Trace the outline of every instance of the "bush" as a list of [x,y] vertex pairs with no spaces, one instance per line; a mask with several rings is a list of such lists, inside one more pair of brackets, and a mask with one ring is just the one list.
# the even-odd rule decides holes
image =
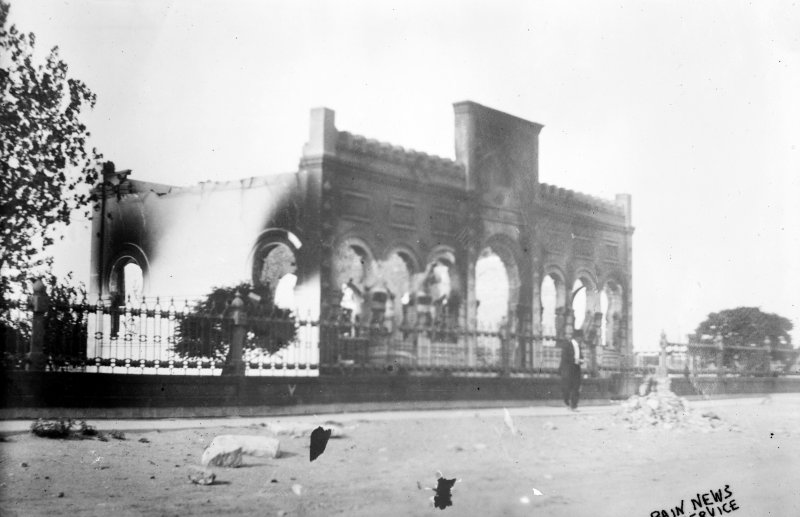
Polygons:
[[242,283],[236,286],[215,288],[202,300],[197,303],[191,313],[177,316],[174,351],[179,357],[187,359],[204,359],[227,360],[230,347],[232,325],[230,305],[237,291],[241,294],[244,305],[243,309],[247,316],[246,325],[247,332],[243,350],[261,351],[271,355],[288,346],[296,337],[296,324],[294,315],[290,310],[278,308],[274,306],[272,293],[268,286],[253,286],[248,283]]

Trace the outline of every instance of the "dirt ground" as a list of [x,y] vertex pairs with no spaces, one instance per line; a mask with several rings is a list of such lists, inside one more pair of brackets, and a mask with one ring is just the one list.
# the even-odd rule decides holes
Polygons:
[[[716,514],[748,516],[800,516],[800,397],[776,397],[723,404],[712,408],[726,424],[736,424],[739,429],[706,433],[688,430],[630,430],[616,420],[611,409],[556,416],[514,416],[519,435],[512,435],[499,412],[470,414],[456,418],[412,417],[396,420],[370,420],[369,415],[351,417],[346,437],[331,440],[321,458],[309,463],[308,438],[281,437],[283,454],[278,459],[246,458],[246,466],[234,469],[215,468],[218,483],[207,487],[189,483],[189,467],[199,464],[201,453],[214,435],[268,433],[259,422],[246,427],[138,432],[126,432],[126,440],[52,440],[21,433],[7,436],[0,446],[0,515],[236,515],[287,516],[320,515],[372,516],[439,515],[443,510],[432,508],[428,486],[436,486],[435,471],[460,480],[453,492],[453,504],[443,515],[645,516],[672,515],[670,509],[684,501],[685,516],[692,515],[691,497],[727,486],[737,510],[716,505]],[[292,489],[293,485],[303,486],[298,496]]]

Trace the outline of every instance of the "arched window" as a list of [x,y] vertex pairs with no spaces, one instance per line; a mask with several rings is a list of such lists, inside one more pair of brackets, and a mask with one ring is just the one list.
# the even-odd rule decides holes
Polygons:
[[389,321],[398,324],[407,324],[409,307],[412,297],[414,268],[412,259],[404,252],[395,251],[390,254],[386,261],[382,263],[382,277],[389,292],[385,317]]
[[113,304],[123,305],[128,304],[137,308],[142,303],[144,292],[144,273],[142,268],[138,262],[133,258],[128,256],[123,256],[116,260],[111,269],[109,280],[109,292],[114,300]]
[[507,320],[509,311],[510,293],[510,281],[507,269],[502,259],[492,248],[486,247],[480,254],[475,266],[475,291],[478,304],[477,311],[477,320],[479,325],[485,328],[496,329]]
[[273,303],[278,307],[286,309],[296,309],[295,290],[297,282],[297,265],[295,253],[290,244],[277,240],[265,242],[258,247],[254,256],[253,269],[253,284],[268,287],[273,294]]
[[[144,271],[135,258],[126,255],[117,259],[113,264],[109,275],[108,289],[111,299],[112,310],[111,315],[111,336],[116,337],[121,333],[122,315],[127,309],[139,309],[144,299]],[[124,331],[128,333],[130,329]]]
[[542,312],[541,321],[542,332],[543,336],[551,337],[556,336],[557,320],[556,310],[558,306],[558,301],[557,282],[556,278],[551,275],[545,275],[542,282],[540,295]]
[[619,284],[613,281],[608,281],[604,286],[601,298],[606,300],[605,305],[602,309],[603,314],[602,321],[601,338],[604,346],[615,348],[621,348],[623,339],[623,328],[624,322],[622,321],[623,309],[622,289]]
[[363,317],[367,284],[373,273],[374,264],[371,255],[365,245],[357,241],[355,242],[348,240],[343,243],[337,248],[334,258],[333,275],[336,286],[341,293],[339,304],[343,317],[352,323],[363,321]]
[[358,288],[363,290],[373,265],[370,255],[366,249],[360,245],[356,244],[346,244],[339,247],[334,258],[334,275],[339,286],[351,282]]
[[584,333],[584,339],[594,342],[597,335],[597,330],[596,326],[600,323],[597,316],[601,309],[600,294],[596,286],[596,283],[590,273],[584,271],[578,277],[573,284],[572,293],[573,298],[571,307],[573,311],[574,319],[573,329],[583,329]]
[[574,316],[574,328],[579,329],[583,327],[586,316],[587,300],[587,286],[578,278],[573,285],[572,290],[572,308]]

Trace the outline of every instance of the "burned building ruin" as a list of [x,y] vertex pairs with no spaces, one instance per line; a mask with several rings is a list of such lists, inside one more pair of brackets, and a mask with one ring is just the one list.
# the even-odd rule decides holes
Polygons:
[[[104,217],[94,217],[90,292],[104,299],[136,304],[145,297],[198,297],[218,285],[232,285],[242,280],[271,287],[277,304],[293,309],[305,319],[346,322],[336,336],[319,333],[319,361],[334,353],[337,360],[348,360],[339,345],[348,339],[382,351],[380,356],[404,364],[422,363],[446,351],[446,363],[467,367],[487,361],[526,370],[546,364],[555,339],[582,327],[592,344],[592,369],[618,368],[632,357],[631,197],[623,193],[608,201],[539,182],[538,163],[540,125],[469,101],[455,104],[455,160],[428,155],[336,129],[334,111],[324,108],[311,110],[310,131],[297,172],[183,187],[145,182],[107,169],[104,176]],[[480,337],[482,330],[535,338],[513,340],[499,348]],[[381,326],[385,330],[379,344],[357,331],[363,325]],[[424,340],[406,331],[413,326],[439,329]]]

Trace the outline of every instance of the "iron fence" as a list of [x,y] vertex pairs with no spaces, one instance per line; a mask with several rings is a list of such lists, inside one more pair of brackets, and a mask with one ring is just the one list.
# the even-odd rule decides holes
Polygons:
[[[548,376],[557,372],[561,354],[554,337],[516,332],[512,329],[480,327],[469,329],[431,324],[418,326],[356,325],[336,319],[329,321],[295,315],[291,318],[247,318],[241,346],[241,364],[244,375],[273,376],[316,376],[320,374],[344,374],[377,370],[425,375],[440,373],[458,375],[507,375]],[[152,298],[122,305],[76,301],[49,305],[44,316],[46,330],[43,348],[47,370],[109,373],[183,375],[219,375],[232,366],[235,320],[229,316],[198,314],[192,301]],[[16,304],[3,311],[3,354],[6,368],[25,368],[30,339],[33,314],[28,304]],[[622,360],[618,351],[599,350],[597,366],[600,372],[618,371]],[[253,332],[257,328],[269,330],[269,344],[257,340]]]
[[[723,342],[701,341],[692,340],[687,343],[663,342],[667,370],[670,374],[699,377],[718,376],[760,376],[786,373],[786,361],[773,360],[773,350],[768,346],[746,346],[728,345]],[[657,352],[652,352],[648,355],[640,354],[639,367],[654,371],[659,365],[661,355]],[[785,351],[785,353],[795,357],[796,351]]]

